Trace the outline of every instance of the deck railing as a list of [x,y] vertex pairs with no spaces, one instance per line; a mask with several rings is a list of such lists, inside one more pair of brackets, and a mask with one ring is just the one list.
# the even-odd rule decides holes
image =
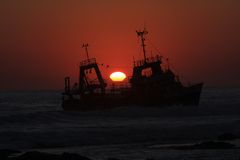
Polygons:
[[161,62],[162,58],[160,55],[155,55],[157,56],[154,56],[146,58],[146,62],[145,60],[140,60],[134,61],[134,67],[136,67],[144,65],[146,63]]
[[95,64],[96,62],[96,58],[90,58],[92,59],[87,59],[80,62],[80,66],[84,66],[92,64]]

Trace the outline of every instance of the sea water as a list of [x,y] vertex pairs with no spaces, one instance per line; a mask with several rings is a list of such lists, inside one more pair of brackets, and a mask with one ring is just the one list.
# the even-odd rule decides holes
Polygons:
[[[204,88],[201,97],[200,106],[175,106],[159,108],[155,108],[139,106],[133,106],[121,107],[105,111],[97,111],[77,112],[63,111],[61,107],[61,91],[15,92],[0,92],[0,149],[16,149],[25,151],[32,150],[37,150],[56,153],[69,152],[77,153],[95,159],[106,159],[110,157],[115,157],[121,159],[144,159],[148,158],[161,159],[202,159],[206,160],[219,159],[239,160],[240,156],[240,149],[210,150],[184,150],[162,149],[162,146],[166,146],[186,144],[193,144],[204,141],[211,140],[216,140],[218,136],[224,133],[231,133],[240,136],[240,88]],[[239,140],[230,142],[239,146]]]

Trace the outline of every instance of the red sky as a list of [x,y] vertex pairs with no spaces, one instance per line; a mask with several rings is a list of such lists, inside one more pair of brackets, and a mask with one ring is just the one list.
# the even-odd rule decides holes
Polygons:
[[204,81],[207,86],[240,86],[240,12],[240,1],[236,0],[186,0],[182,1],[176,0],[171,1],[163,0],[74,0],[70,1],[56,0],[10,0],[2,0],[0,3],[0,57],[0,90],[59,89],[63,88],[63,79],[67,74],[77,80],[78,72],[78,62],[85,58],[84,50],[80,47],[85,41],[90,44],[89,52],[91,57],[96,57],[99,63],[109,64],[111,66],[108,70],[104,69],[105,76],[116,70],[120,70],[130,75],[133,57],[133,55],[136,59],[141,57],[138,39],[135,32],[136,29],[142,29],[145,24],[149,32],[147,39],[147,46],[148,54],[152,53],[156,53],[155,46],[161,52],[163,56],[168,57],[172,66],[180,77],[185,82],[193,82]]

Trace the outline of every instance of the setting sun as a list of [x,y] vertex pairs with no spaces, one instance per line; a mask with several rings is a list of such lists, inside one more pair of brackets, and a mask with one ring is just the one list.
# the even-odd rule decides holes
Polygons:
[[118,81],[118,82],[122,81],[126,78],[126,74],[122,72],[113,72],[112,74],[111,72],[110,79],[113,81]]

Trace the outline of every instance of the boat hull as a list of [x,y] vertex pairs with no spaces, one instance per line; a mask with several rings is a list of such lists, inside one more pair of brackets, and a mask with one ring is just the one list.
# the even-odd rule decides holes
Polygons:
[[148,92],[148,94],[140,93],[134,93],[112,94],[95,94],[85,95],[84,97],[76,98],[63,99],[62,106],[64,110],[77,110],[81,111],[94,110],[104,110],[122,106],[133,106],[133,105],[149,107],[160,107],[176,105],[188,105],[197,106],[199,103],[200,96],[203,84],[204,83],[201,83],[193,85],[187,87],[183,87],[180,89],[175,90],[171,91],[167,94],[163,94],[159,92],[153,90],[152,92]]

